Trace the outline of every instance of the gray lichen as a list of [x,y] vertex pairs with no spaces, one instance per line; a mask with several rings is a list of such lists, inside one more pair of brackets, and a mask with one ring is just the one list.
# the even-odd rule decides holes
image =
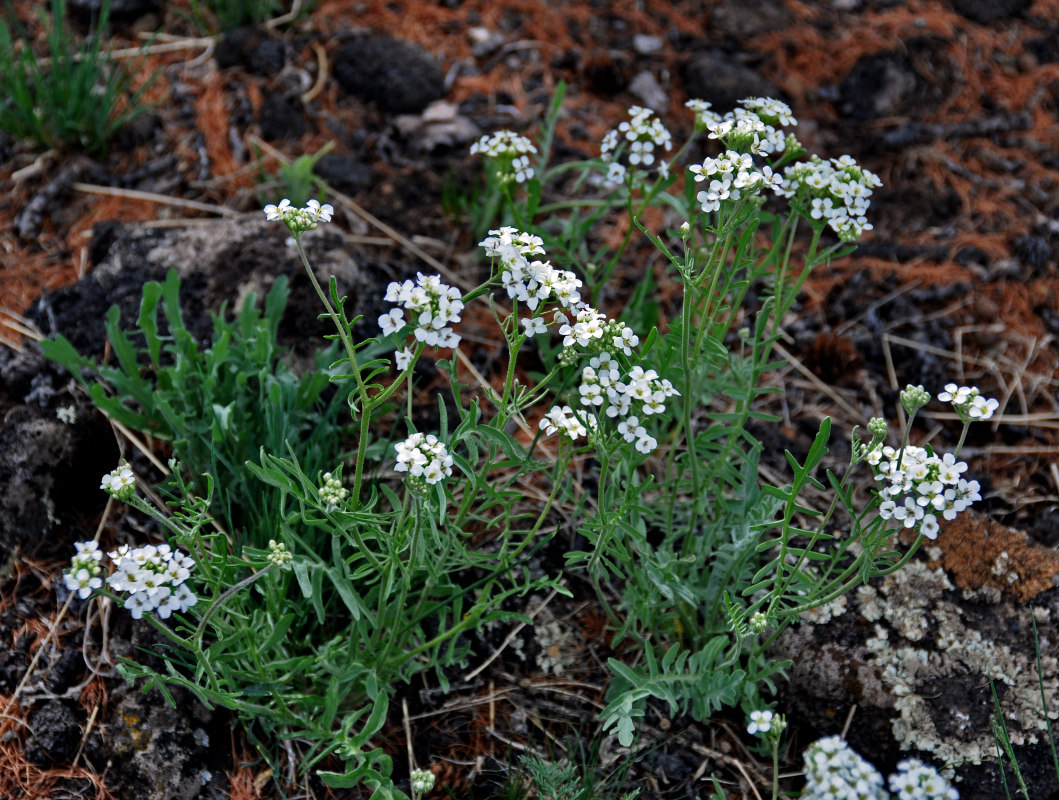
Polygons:
[[[994,683],[1013,745],[1034,745],[1047,726],[1041,700],[1031,627],[1031,615],[1039,627],[1044,694],[1051,699],[1059,695],[1059,663],[1055,656],[1053,614],[1046,608],[1029,609],[1011,602],[1000,602],[999,591],[957,591],[942,569],[931,569],[922,561],[913,561],[895,574],[850,594],[850,608],[844,620],[787,631],[780,641],[781,653],[798,654],[795,663],[806,662],[791,680],[812,679],[821,682],[810,688],[816,696],[831,702],[830,714],[839,716],[844,698],[867,708],[892,709],[889,725],[895,742],[901,750],[913,749],[929,754],[932,760],[952,768],[962,764],[977,764],[996,756],[990,718],[994,710],[990,681]],[[998,561],[994,568],[1005,575],[1013,570],[1010,563]],[[1059,705],[1048,709],[1051,719],[1059,718]]]

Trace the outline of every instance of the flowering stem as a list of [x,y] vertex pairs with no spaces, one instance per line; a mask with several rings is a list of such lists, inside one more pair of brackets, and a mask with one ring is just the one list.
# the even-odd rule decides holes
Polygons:
[[357,385],[358,394],[362,402],[358,447],[351,499],[355,507],[359,507],[365,459],[368,442],[368,425],[370,421],[370,412],[374,406],[370,402],[368,391],[364,383],[356,353],[344,320],[340,318],[318,281],[309,263],[299,236],[294,237],[299,256],[315,290],[334,323],[347,354]]
[[772,800],[777,800],[778,796],[779,786],[779,735],[771,736],[773,772],[772,789]]
[[966,439],[970,426],[969,422],[965,420],[958,443],[953,454],[954,458],[958,458]]
[[[610,472],[610,451],[605,447],[600,449],[600,463],[597,490],[597,504],[600,515],[605,515],[607,510],[606,500],[607,478]],[[588,570],[592,579],[596,581],[596,572],[602,551],[609,540],[609,531],[613,526],[605,525],[594,548],[593,553],[588,565]]]

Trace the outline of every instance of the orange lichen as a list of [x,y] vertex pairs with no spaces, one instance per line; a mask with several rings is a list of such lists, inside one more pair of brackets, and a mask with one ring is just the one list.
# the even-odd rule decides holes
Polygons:
[[1025,602],[1059,584],[1059,552],[1029,543],[1025,533],[1005,526],[993,520],[970,513],[964,513],[945,525],[936,542],[943,554],[938,561],[929,563],[932,569],[942,565],[956,585],[963,589],[973,590],[990,587],[1012,595],[1020,602]]

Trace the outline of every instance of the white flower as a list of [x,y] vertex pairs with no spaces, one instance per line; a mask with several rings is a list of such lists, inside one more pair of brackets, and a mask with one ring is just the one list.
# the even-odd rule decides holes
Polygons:
[[156,590],[152,598],[157,613],[160,618],[165,619],[169,618],[172,612],[180,609],[180,604],[170,587],[166,586]]
[[897,764],[899,772],[889,776],[890,790],[896,794],[896,800],[958,800],[959,794],[935,769],[915,759],[906,759]]
[[404,327],[406,323],[403,316],[403,311],[399,308],[395,308],[384,314],[378,318],[378,323],[383,335],[386,336],[399,331]]
[[[628,145],[628,161],[631,166],[651,166],[655,161],[655,150],[668,151],[672,145],[672,135],[650,109],[633,105],[628,111],[630,119],[619,124],[618,128],[607,133],[602,142],[601,149],[603,160],[613,165],[617,164],[618,149],[623,139]],[[624,179],[624,170],[609,169],[605,183],[615,184]]]
[[407,347],[395,352],[395,364],[398,370],[402,372],[407,369],[412,360],[413,354],[411,350]]
[[[561,433],[572,441],[589,434],[586,426],[569,405],[560,407],[556,406],[551,409],[540,422],[540,428],[547,435]],[[595,416],[586,413],[585,418],[590,427],[595,427]]]
[[330,222],[332,218],[333,208],[330,204],[321,205],[316,199],[311,199],[307,201],[306,208],[303,210],[315,221],[321,221]]
[[506,129],[482,137],[471,146],[470,154],[481,154],[492,160],[496,167],[496,175],[501,183],[523,183],[533,177],[534,173],[527,154],[537,152],[536,146],[527,138]]
[[654,451],[657,447],[657,440],[653,437],[646,433],[645,429],[641,428],[639,430],[641,435],[637,438],[635,446],[636,450],[642,454],[648,454]]
[[608,187],[616,187],[624,184],[627,177],[627,168],[619,162],[610,162],[603,180],[603,184]]
[[154,605],[147,591],[139,591],[132,594],[125,600],[124,607],[130,611],[131,615],[134,619],[141,619],[144,613],[153,610]]
[[755,710],[750,713],[750,721],[747,728],[748,733],[752,735],[765,734],[770,731],[772,724],[774,715],[772,711],[768,710]]
[[628,443],[634,442],[640,435],[641,431],[646,432],[641,426],[637,416],[628,416],[623,421],[618,424],[618,431]]
[[186,583],[182,583],[175,588],[172,595],[173,600],[177,605],[176,610],[182,613],[186,611],[197,603],[197,597],[191,590]]
[[411,771],[410,780],[410,784],[414,793],[423,794],[429,793],[435,783],[435,777],[433,773],[427,770],[415,769]]
[[82,566],[74,571],[69,571],[64,576],[64,584],[69,591],[76,592],[79,599],[85,599],[96,589],[102,588],[103,582],[97,571],[93,571],[86,567]]
[[283,219],[290,206],[290,199],[283,198],[279,205],[269,204],[263,208],[267,220],[272,221]]
[[531,338],[539,334],[543,334],[547,333],[547,322],[541,317],[533,317],[531,318],[524,318],[521,323],[525,329],[525,335]]
[[418,272],[415,284],[408,279],[402,283],[392,282],[388,284],[384,299],[388,302],[394,302],[400,305],[379,317],[378,322],[385,336],[405,328],[404,314],[406,310],[415,325],[413,332],[415,339],[433,347],[456,347],[461,339],[449,325],[459,322],[464,305],[459,290],[442,283],[439,275],[427,276]]
[[404,441],[396,444],[397,462],[394,469],[399,472],[408,472],[411,477],[422,477],[428,484],[434,484],[451,475],[453,460],[446,447],[432,434],[414,433]]
[[100,488],[117,499],[125,501],[132,497],[135,491],[135,476],[131,468],[124,462],[102,478]]
[[284,198],[279,205],[269,204],[263,208],[267,221],[282,221],[295,236],[302,232],[315,229],[320,221],[328,222],[332,220],[333,208],[330,204],[320,204],[316,199],[310,199],[304,208],[295,208],[291,206],[289,199]]

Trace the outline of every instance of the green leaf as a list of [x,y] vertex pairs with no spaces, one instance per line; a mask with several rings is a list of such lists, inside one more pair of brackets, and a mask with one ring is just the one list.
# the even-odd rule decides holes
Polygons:
[[158,335],[157,320],[157,307],[162,294],[163,288],[161,284],[152,281],[144,285],[138,320],[139,325],[144,334],[151,361],[155,366],[160,365],[160,358],[163,341]]

